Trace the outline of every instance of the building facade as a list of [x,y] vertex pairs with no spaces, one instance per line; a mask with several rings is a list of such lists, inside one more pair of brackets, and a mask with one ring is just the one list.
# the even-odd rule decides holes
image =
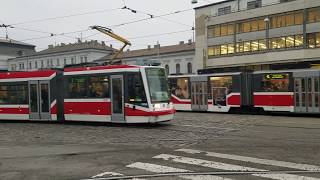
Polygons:
[[280,69],[295,68],[293,69],[308,68],[320,63],[320,0],[226,0],[221,2],[211,4],[195,8],[196,14],[196,50],[197,68],[206,70],[209,72],[244,71],[250,71]]
[[29,55],[13,58],[8,60],[9,70],[12,71],[30,71],[39,69],[56,68],[62,68],[67,65],[85,63],[91,62],[104,56],[113,53],[114,49],[110,46],[106,46],[104,42],[100,43],[97,41],[80,42],[72,44],[66,44],[62,43],[56,46],[50,45],[49,44],[48,49]]
[[9,39],[0,39],[0,71],[4,71],[8,70],[8,59],[14,58],[20,56],[29,55],[35,53],[35,46],[30,44],[25,43]]
[[[160,44],[154,45],[153,47],[149,46],[145,49],[132,50],[128,50],[122,53],[119,57],[123,64],[134,65],[159,65],[166,68],[168,74],[191,74],[196,73],[196,69],[194,65],[194,61],[195,49],[194,42],[188,39],[188,42],[181,41],[176,45],[164,46],[160,46]],[[95,61],[99,63],[103,62],[110,61],[110,55]]]

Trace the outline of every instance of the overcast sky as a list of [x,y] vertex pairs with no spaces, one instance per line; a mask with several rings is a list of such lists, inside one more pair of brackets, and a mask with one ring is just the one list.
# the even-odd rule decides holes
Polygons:
[[[114,32],[128,39],[133,43],[131,49],[138,49],[147,47],[147,45],[155,45],[158,40],[161,45],[167,45],[176,44],[182,40],[186,41],[192,37],[192,31],[187,31],[192,28],[194,21],[194,9],[162,18],[155,18],[148,20],[116,27],[112,25],[120,24],[150,17],[146,13],[154,15],[159,15],[189,9],[212,2],[222,1],[220,0],[198,0],[198,4],[192,5],[190,0],[93,0],[2,0],[0,8],[0,24],[11,24],[14,28],[8,28],[9,38],[33,44],[37,46],[37,50],[42,50],[48,47],[49,44],[74,43],[76,38],[83,37],[83,40],[88,40],[95,39],[101,41],[107,41],[108,44],[112,43],[117,48],[121,47],[119,43],[106,36],[93,30],[87,30],[90,25],[98,25],[111,27]],[[184,32],[141,38],[132,38],[137,37],[158,34],[185,31]],[[133,14],[130,10],[116,9],[123,7],[124,5],[139,12]],[[83,31],[79,32],[50,37],[50,33],[58,34],[71,32],[76,31]],[[6,33],[4,28],[0,28],[0,38],[4,38]],[[64,16],[75,15],[70,17],[47,20],[43,20],[44,19]],[[42,20],[44,21],[34,21],[36,20]]]

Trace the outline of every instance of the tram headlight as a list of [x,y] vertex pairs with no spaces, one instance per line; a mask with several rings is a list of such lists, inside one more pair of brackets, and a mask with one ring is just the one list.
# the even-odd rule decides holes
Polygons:
[[161,108],[161,104],[154,104],[154,108],[156,109],[160,109]]

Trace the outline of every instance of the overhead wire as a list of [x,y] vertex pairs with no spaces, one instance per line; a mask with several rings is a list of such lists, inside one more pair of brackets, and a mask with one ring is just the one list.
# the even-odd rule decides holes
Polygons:
[[109,12],[117,10],[119,10],[122,8],[112,8],[114,9],[109,9],[94,11],[86,12],[82,13],[78,13],[69,15],[53,17],[40,19],[26,21],[14,23],[10,25],[16,25],[27,24],[41,22],[45,21],[49,21],[59,19],[73,17],[77,16],[81,16],[91,14],[95,14],[100,13]]

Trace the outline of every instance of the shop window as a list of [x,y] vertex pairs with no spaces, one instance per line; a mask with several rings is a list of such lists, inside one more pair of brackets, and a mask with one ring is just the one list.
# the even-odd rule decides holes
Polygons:
[[254,51],[258,51],[259,49],[259,45],[258,41],[251,41],[251,50]]
[[286,47],[289,48],[294,47],[294,36],[290,36],[286,37]]
[[238,53],[242,53],[244,50],[244,43],[242,42],[238,42],[236,45],[236,50]]
[[215,47],[208,47],[208,53],[207,51],[208,55],[209,56],[214,56],[215,55],[214,48]]
[[244,42],[244,45],[243,52],[247,52],[251,51],[250,42],[251,41],[247,42]]
[[234,33],[234,24],[228,24],[228,35],[233,35]]
[[228,53],[228,46],[226,45],[221,45],[221,55],[229,54]]
[[296,11],[294,15],[295,23],[295,25],[299,25],[303,24],[303,12],[301,11]]
[[259,43],[259,50],[266,50],[267,49],[267,45],[266,40],[260,40],[258,41]]
[[226,36],[228,33],[228,25],[221,25],[221,36]]
[[218,25],[216,26],[214,26],[214,37],[219,37],[221,35],[220,30],[220,26]]
[[317,33],[316,36],[316,46],[319,47],[320,47],[320,33]]
[[233,54],[235,52],[234,49],[234,44],[228,44],[228,54]]
[[267,92],[288,92],[289,90],[289,74],[265,74],[262,81],[262,91]]
[[295,47],[299,47],[303,46],[303,35],[296,35],[295,38]]
[[171,86],[170,91],[171,89],[171,94],[172,94],[181,99],[190,99],[189,90],[189,85],[188,81],[189,82],[188,78],[180,78],[173,80],[176,82],[172,82],[171,80]]
[[314,33],[310,33],[312,34],[307,34],[307,40],[309,49],[310,48],[315,48],[316,46],[316,34]]

